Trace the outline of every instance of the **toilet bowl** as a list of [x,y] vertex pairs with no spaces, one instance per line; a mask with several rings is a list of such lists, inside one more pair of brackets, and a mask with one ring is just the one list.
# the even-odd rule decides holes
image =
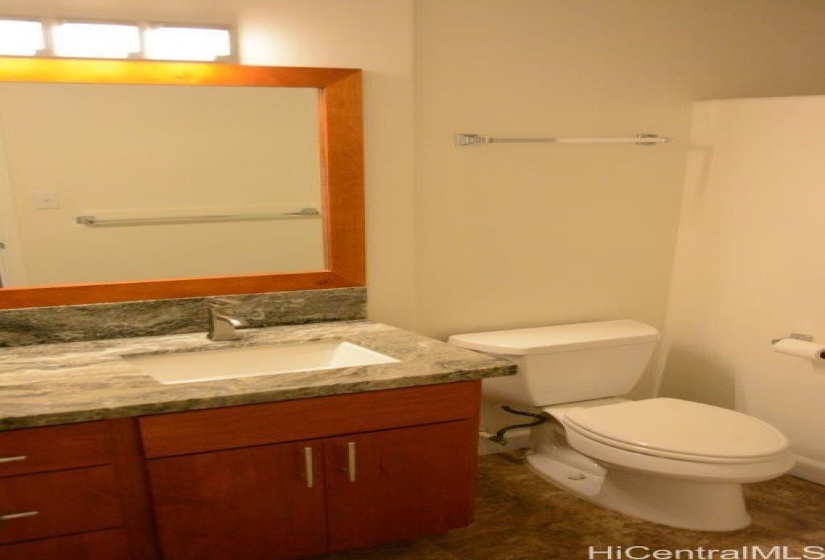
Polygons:
[[540,409],[549,421],[531,429],[531,444],[526,459],[530,468],[548,481],[594,503],[639,518],[679,528],[710,531],[729,531],[743,528],[751,523],[743,497],[742,484],[772,479],[790,470],[795,463],[786,437],[771,425],[742,413],[704,404],[669,398],[657,398],[633,401],[617,397],[631,390],[649,360],[659,333],[648,325],[634,321],[621,320],[450,336],[451,343],[511,359],[519,366],[516,376],[484,380],[484,391],[487,396],[511,405],[527,405]]
[[533,435],[533,448],[527,457],[527,464],[540,476],[592,502],[639,518],[680,528],[713,531],[730,531],[748,526],[751,521],[744,502],[742,484],[772,479],[788,471],[794,464],[785,436],[766,423],[737,412],[683,400],[658,398],[640,401],[608,399],[543,408],[544,412],[557,422],[538,428]]

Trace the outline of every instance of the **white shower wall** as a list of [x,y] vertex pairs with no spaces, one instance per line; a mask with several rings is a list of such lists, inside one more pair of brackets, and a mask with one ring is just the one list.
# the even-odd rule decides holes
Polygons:
[[794,474],[825,483],[825,365],[773,352],[771,340],[793,332],[812,335],[816,340],[825,342],[825,96],[749,99],[701,102],[696,106],[671,297],[666,330],[671,345],[661,390],[664,394],[736,408],[773,424],[789,436],[800,463]]

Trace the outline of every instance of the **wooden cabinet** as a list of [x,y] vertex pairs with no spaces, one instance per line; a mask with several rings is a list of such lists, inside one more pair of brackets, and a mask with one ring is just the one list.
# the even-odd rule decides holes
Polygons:
[[474,492],[477,424],[466,420],[331,438],[324,441],[329,541],[329,550],[336,551],[419,537],[468,525],[472,519]]
[[[165,560],[262,560],[289,559],[417,537],[467,525],[472,518],[476,459],[478,383],[466,382],[442,385],[156,416],[142,419],[142,429],[149,462],[149,472],[162,555]],[[245,446],[223,449],[243,441]],[[309,439],[291,441],[298,434]]]
[[136,431],[132,420],[107,421],[0,432],[0,558],[12,560],[112,560],[151,560],[155,558],[145,519],[139,517],[148,510],[139,506],[145,502],[145,488],[133,474],[135,461],[126,444],[129,433],[136,443]]
[[325,516],[322,479],[319,462],[321,446],[316,442],[260,446],[153,460],[149,466],[159,534],[164,558],[168,560],[217,560],[269,558],[298,558],[325,552]]
[[[112,448],[107,429],[103,422],[23,430],[0,433],[0,544],[5,544],[116,527],[122,524],[118,493],[112,462]],[[9,556],[8,548],[0,546],[0,557]]]
[[0,559],[11,560],[286,560],[422,536],[468,525],[473,511],[480,382],[465,381],[452,383],[77,424],[0,432],[0,529]]

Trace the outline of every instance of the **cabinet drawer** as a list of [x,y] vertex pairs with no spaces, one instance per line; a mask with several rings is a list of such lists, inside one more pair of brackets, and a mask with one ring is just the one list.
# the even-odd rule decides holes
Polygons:
[[73,424],[50,427],[22,429],[5,432],[0,432],[0,477],[88,466],[107,464],[112,460],[111,444],[108,431],[104,421],[91,423]]
[[52,538],[7,545],[0,545],[0,557],[4,560],[123,560],[130,558],[127,539],[124,531],[120,529],[104,530],[68,536]]
[[150,458],[317,438],[349,433],[364,432],[477,417],[480,395],[480,381],[464,381],[452,383],[260,404],[142,417],[140,423],[146,456]]
[[116,527],[122,523],[114,473],[111,466],[103,466],[4,478],[0,480],[0,517],[5,518],[0,528],[0,543],[4,543]]

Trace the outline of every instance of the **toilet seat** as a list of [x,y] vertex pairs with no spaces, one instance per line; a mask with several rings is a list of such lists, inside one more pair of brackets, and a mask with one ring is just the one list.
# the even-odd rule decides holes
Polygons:
[[705,463],[749,463],[765,461],[777,457],[788,449],[788,440],[783,434],[765,422],[741,413],[709,405],[669,398],[658,398],[639,401],[631,401],[586,408],[569,408],[561,419],[567,429],[582,437],[612,447],[650,456]]

